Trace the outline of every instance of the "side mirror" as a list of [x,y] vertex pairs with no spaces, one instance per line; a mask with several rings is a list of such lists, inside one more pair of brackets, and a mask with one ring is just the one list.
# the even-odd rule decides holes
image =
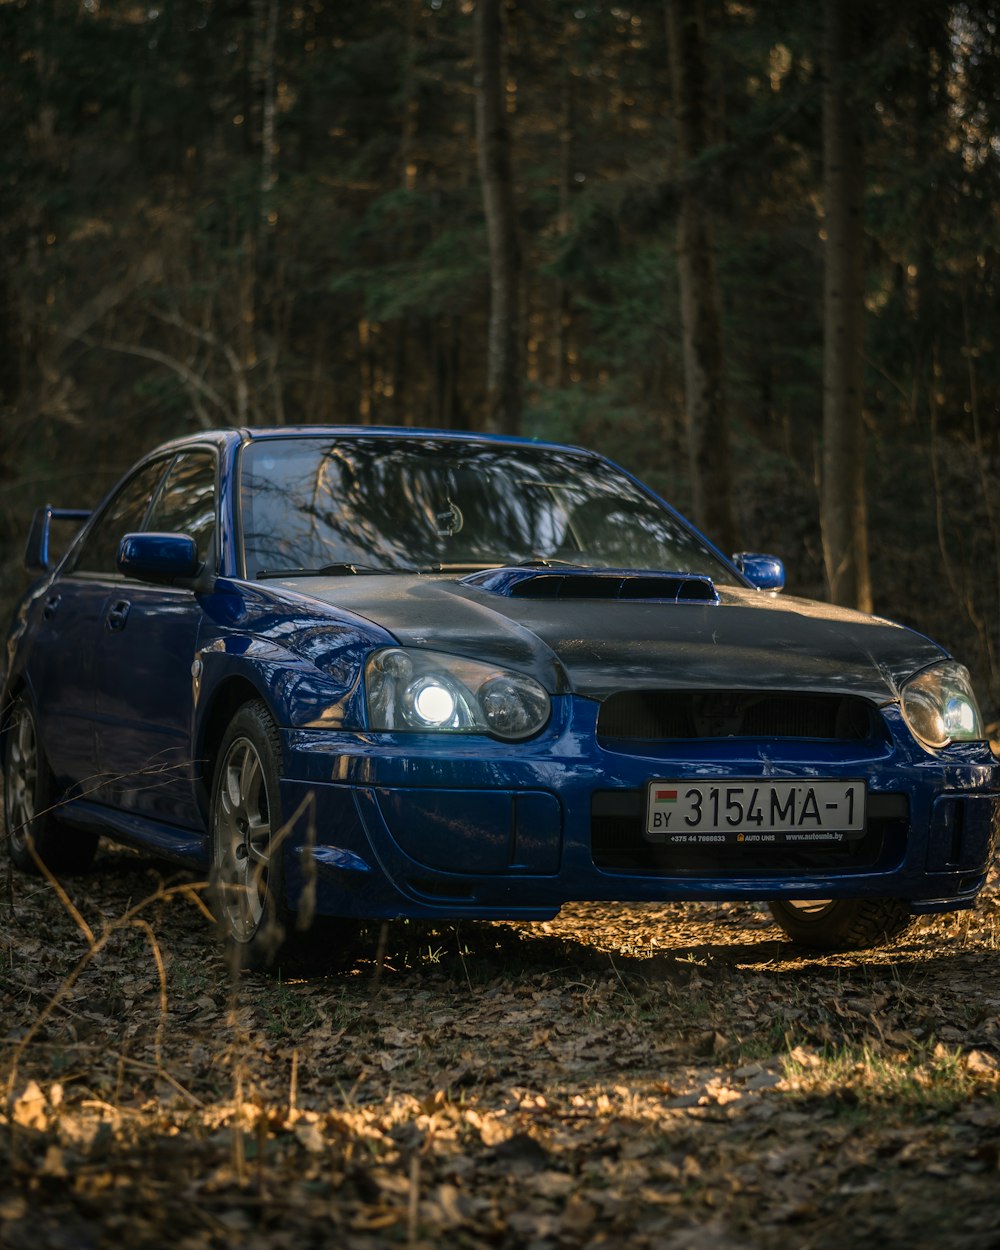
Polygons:
[[91,514],[89,510],[61,509],[45,504],[35,510],[26,543],[23,560],[26,570],[31,573],[47,573],[51,565],[50,538],[51,526],[52,521],[80,523],[87,520]]
[[118,569],[125,575],[139,580],[157,583],[165,583],[196,577],[200,567],[195,539],[186,534],[150,532],[126,534],[119,545],[117,560]]
[[785,573],[783,562],[775,556],[748,552],[734,553],[733,561],[736,566],[751,583],[759,590],[781,591],[785,584]]

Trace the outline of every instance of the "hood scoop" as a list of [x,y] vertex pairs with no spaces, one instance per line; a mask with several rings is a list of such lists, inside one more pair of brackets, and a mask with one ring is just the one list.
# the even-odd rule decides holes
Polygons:
[[462,579],[462,584],[509,598],[548,600],[613,600],[639,602],[689,602],[718,604],[719,597],[713,582],[708,576],[681,573],[583,569],[559,570],[528,568],[500,568],[473,574]]

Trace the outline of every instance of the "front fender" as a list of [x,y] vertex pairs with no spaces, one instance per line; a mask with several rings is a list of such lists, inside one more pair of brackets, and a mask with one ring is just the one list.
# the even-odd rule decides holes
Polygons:
[[206,618],[200,646],[192,664],[193,708],[192,738],[198,759],[211,760],[214,747],[238,705],[255,696],[265,702],[280,729],[317,729],[358,731],[365,727],[365,709],[362,677],[366,657],[373,649],[395,643],[394,637],[375,623],[346,612],[316,610],[304,597],[278,596],[268,588],[220,580],[213,595],[205,602]]
[[250,637],[229,637],[211,642],[197,653],[192,671],[196,720],[203,725],[207,723],[213,706],[234,683],[249,685],[268,706],[279,727],[294,729],[363,729],[365,712],[362,682],[364,659],[373,646],[371,640],[357,639],[342,651],[335,666],[323,670],[301,655],[270,640]]

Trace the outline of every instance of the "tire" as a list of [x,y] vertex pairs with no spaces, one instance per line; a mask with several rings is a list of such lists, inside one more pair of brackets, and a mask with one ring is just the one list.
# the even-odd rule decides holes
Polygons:
[[774,920],[792,940],[803,945],[825,950],[861,950],[890,944],[911,925],[913,918],[905,902],[894,899],[845,899],[841,900],[783,900],[770,902],[769,906]]
[[285,906],[279,773],[281,754],[278,731],[263,701],[245,703],[234,716],[222,740],[213,779],[210,810],[211,850],[210,890],[214,912],[220,927],[231,969],[262,969],[271,966],[284,946],[290,927]]
[[21,695],[15,700],[3,737],[4,767],[4,819],[10,858],[18,870],[37,875],[41,872],[39,861],[54,875],[70,875],[86,871],[93,861],[98,841],[97,833],[71,827],[58,819],[55,812],[60,796],[41,744],[35,715],[27,700]]

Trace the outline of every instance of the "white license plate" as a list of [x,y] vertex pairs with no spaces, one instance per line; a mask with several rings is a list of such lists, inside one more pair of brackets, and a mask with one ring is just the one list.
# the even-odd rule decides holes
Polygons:
[[728,779],[713,782],[668,780],[653,780],[647,789],[646,830],[649,839],[673,843],[698,842],[785,843],[835,842],[861,836],[865,828],[866,785],[861,781],[805,781]]

